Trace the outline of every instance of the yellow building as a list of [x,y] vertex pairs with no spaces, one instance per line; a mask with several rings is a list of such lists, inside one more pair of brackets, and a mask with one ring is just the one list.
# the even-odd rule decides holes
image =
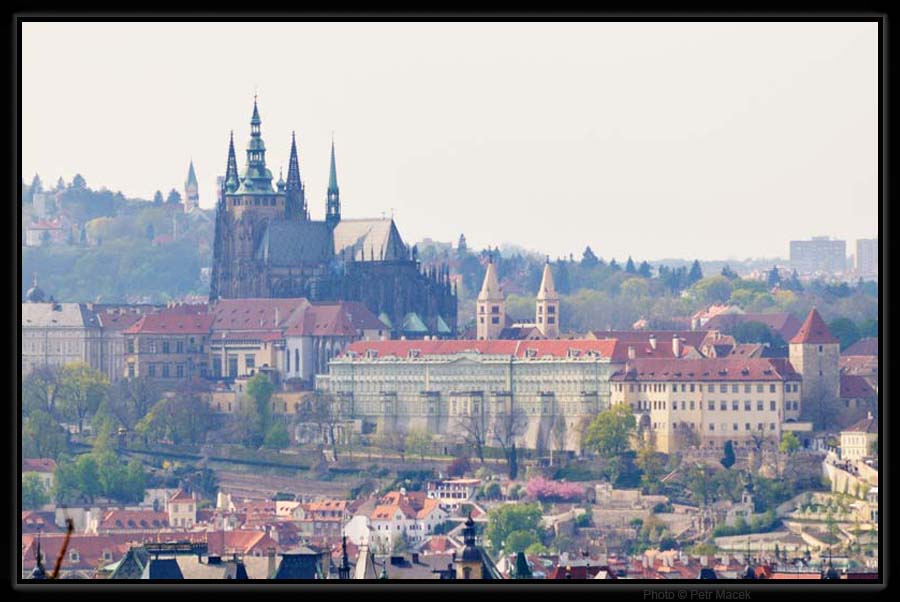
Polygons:
[[638,359],[628,361],[624,368],[610,376],[610,405],[626,403],[634,410],[640,436],[650,441],[658,452],[671,453],[688,446],[721,447],[729,439],[736,445],[747,445],[761,437],[776,443],[780,441],[783,423],[799,419],[800,377],[786,360],[747,358],[743,359]]
[[854,460],[876,455],[872,453],[872,446],[878,439],[878,421],[870,411],[866,417],[840,433],[840,454],[842,460]]

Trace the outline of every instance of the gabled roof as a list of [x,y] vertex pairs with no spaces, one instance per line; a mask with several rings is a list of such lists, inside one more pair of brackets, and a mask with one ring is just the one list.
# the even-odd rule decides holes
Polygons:
[[774,359],[754,358],[741,359],[723,358],[710,359],[683,359],[677,360],[655,359],[638,359],[629,361],[623,370],[616,371],[610,378],[611,381],[676,381],[680,382],[703,381],[771,381],[798,380],[799,376],[793,370],[788,362],[780,362]]
[[406,249],[393,218],[376,218],[374,219],[343,219],[334,227],[333,235],[334,255],[347,261],[394,260],[401,260],[406,259]]
[[22,315],[21,327],[26,328],[32,327],[55,328],[99,328],[100,324],[95,313],[88,309],[85,304],[77,303],[22,303],[21,307]]
[[842,352],[842,356],[872,356],[879,357],[878,337],[869,337],[861,339]]
[[182,580],[184,577],[177,561],[175,558],[151,558],[145,566],[140,578],[144,580]]
[[405,315],[402,322],[401,331],[415,333],[427,333],[429,330],[417,313],[411,312]]
[[256,259],[261,260],[272,266],[296,266],[303,263],[318,264],[330,261],[335,256],[330,228],[323,222],[284,220],[273,220],[269,222],[256,251]]
[[877,399],[877,394],[865,376],[850,374],[840,374],[840,397],[844,399]]
[[830,333],[827,326],[816,309],[814,307],[809,313],[803,324],[795,336],[790,339],[790,343],[797,344],[838,344],[839,340]]
[[204,314],[188,314],[164,310],[159,313],[144,315],[131,326],[123,330],[123,334],[189,334],[202,335],[210,332],[214,317]]
[[30,458],[22,460],[22,465],[21,469],[22,473],[28,472],[51,473],[55,471],[57,466],[56,462],[50,458]]
[[878,418],[871,415],[871,412],[870,414],[853,425],[843,430],[842,432],[877,434],[878,432]]

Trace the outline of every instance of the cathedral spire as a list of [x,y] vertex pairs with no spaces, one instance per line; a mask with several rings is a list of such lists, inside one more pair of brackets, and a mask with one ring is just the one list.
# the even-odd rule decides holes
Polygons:
[[297,146],[295,132],[292,132],[292,138],[286,186],[287,198],[287,210],[286,215],[288,219],[296,217],[302,220],[308,220],[308,211],[305,199],[305,189],[301,179]]
[[233,129],[230,134],[228,157],[225,178],[225,187],[228,192],[233,192],[239,185],[239,181],[234,144]]
[[261,134],[261,124],[256,97],[254,96],[253,112],[251,119],[251,136],[247,150],[247,166],[245,176],[240,185],[244,193],[272,193],[272,173],[266,168],[265,155],[266,150]]
[[327,193],[326,218],[326,222],[332,226],[336,225],[340,220],[340,207],[339,190],[337,182],[334,141],[332,138],[331,156],[329,182]]

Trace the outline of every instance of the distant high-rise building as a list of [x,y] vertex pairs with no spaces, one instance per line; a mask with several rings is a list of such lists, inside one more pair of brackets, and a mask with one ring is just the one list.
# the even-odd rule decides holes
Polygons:
[[878,275],[878,238],[873,239],[857,239],[856,244],[856,271],[860,277],[870,277]]
[[820,236],[804,241],[790,241],[790,260],[792,267],[802,274],[811,274],[822,272],[834,274],[843,272],[847,269],[846,242],[842,240],[834,240],[824,236]]

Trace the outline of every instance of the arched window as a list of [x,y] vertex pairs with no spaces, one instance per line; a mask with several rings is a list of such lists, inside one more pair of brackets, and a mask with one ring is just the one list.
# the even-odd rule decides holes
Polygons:
[[299,350],[295,348],[294,353],[294,357],[295,361],[294,363],[295,367],[295,371],[300,371]]

